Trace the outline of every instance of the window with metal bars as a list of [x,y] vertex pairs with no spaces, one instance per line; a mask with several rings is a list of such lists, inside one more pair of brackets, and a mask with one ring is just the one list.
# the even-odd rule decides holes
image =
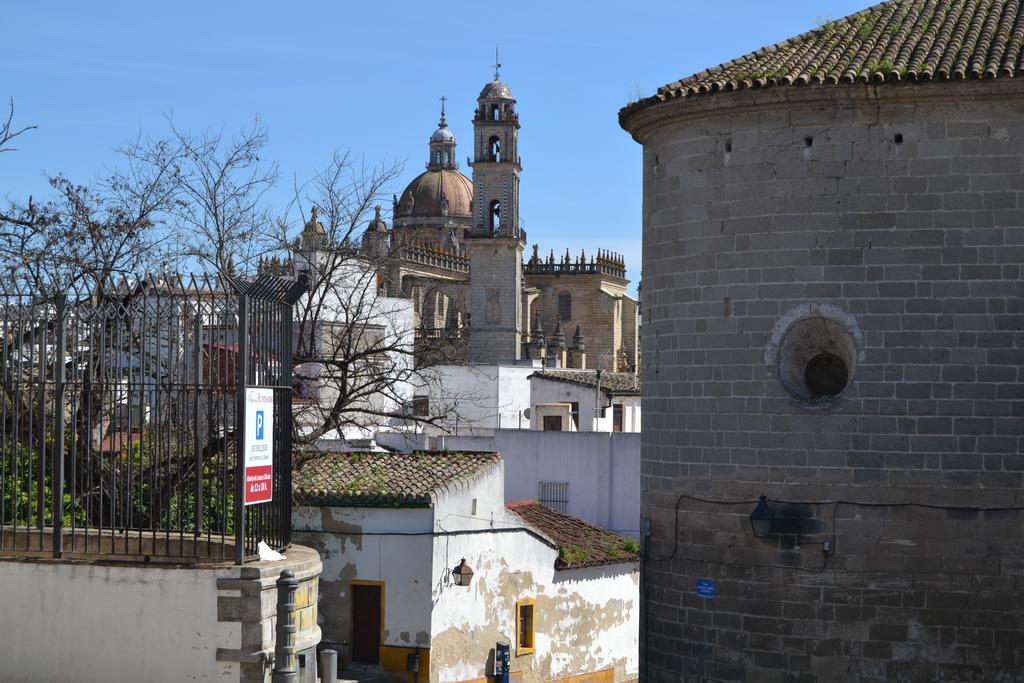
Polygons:
[[572,316],[572,297],[570,293],[561,293],[558,297],[558,312],[559,320],[566,322],[570,320]]
[[569,482],[539,482],[538,500],[541,504],[563,513],[567,513]]

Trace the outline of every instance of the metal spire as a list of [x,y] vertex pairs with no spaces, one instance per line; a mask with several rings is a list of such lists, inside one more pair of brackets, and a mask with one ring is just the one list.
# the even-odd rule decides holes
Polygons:
[[445,110],[446,96],[441,96],[440,99],[442,105],[441,110],[441,115],[440,126],[445,128],[446,124],[445,115]]
[[500,80],[500,71],[501,65],[499,61],[498,47],[496,44],[495,51],[495,61],[494,65],[495,70],[494,79],[496,81]]

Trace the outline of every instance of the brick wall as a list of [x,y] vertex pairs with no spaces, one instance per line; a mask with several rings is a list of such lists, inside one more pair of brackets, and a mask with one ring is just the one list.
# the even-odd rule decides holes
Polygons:
[[[1024,506],[1024,283],[1024,85],[1003,82],[784,88],[719,94],[678,105],[679,117],[644,132],[643,387],[642,477],[643,513],[653,518],[644,581],[643,671],[650,680],[863,681],[1024,680],[1024,515],[1019,508],[981,512],[969,508]],[[852,379],[838,399],[814,403],[792,398],[779,379],[780,334],[808,311],[829,315],[853,342]],[[767,494],[778,519],[774,536],[753,539],[748,518],[759,495]],[[697,596],[698,578],[716,582],[715,598]]]

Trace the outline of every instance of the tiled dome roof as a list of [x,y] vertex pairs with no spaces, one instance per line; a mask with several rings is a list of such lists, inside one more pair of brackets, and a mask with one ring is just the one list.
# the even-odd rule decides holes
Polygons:
[[433,142],[455,142],[455,136],[447,126],[447,125],[443,123],[431,136],[430,141]]
[[[457,170],[447,168],[435,170],[428,170],[413,180],[400,196],[395,214],[395,218],[414,217],[438,217],[446,215],[468,217],[472,215],[473,190],[472,181]],[[445,200],[447,209],[443,209]]]
[[513,99],[510,88],[500,80],[496,79],[484,87],[479,97],[493,99]]

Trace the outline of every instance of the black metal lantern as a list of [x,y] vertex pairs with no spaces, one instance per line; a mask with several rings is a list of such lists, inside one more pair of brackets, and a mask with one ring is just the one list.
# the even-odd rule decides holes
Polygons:
[[750,521],[754,538],[764,538],[770,535],[774,519],[774,515],[767,503],[767,499],[766,495],[761,495],[755,508],[750,515]]
[[454,578],[455,585],[460,586],[469,586],[473,577],[474,573],[470,566],[466,563],[465,559],[462,559],[457,567],[452,570],[452,574]]

